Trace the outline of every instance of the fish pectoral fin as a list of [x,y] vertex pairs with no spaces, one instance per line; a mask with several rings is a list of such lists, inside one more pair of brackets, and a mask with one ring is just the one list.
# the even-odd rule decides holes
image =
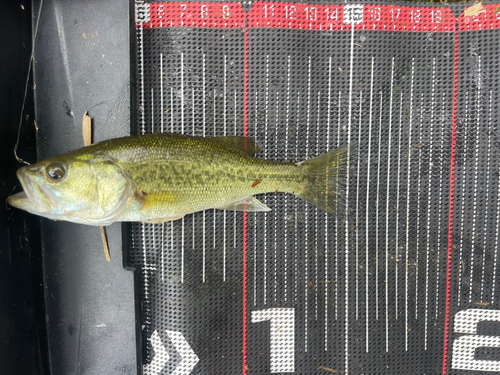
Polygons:
[[261,151],[261,150],[257,143],[254,139],[250,137],[236,136],[228,136],[224,137],[216,137],[212,138],[212,140],[228,146],[232,147],[241,151],[243,151],[249,155],[254,155]]
[[148,220],[140,221],[143,223],[154,223],[159,224],[157,223],[162,223],[170,221],[174,221],[182,218],[186,215],[185,214],[181,215],[172,217],[158,218]]
[[[146,192],[142,192],[142,197],[143,203],[138,210],[141,219],[138,221],[145,223],[162,223],[168,221],[173,221],[182,218],[186,214],[174,211],[176,206],[185,199],[184,195],[180,192],[174,191],[163,191],[149,194]],[[167,211],[166,207],[170,207],[170,211]],[[161,215],[164,217],[159,217]]]
[[240,211],[253,212],[272,211],[269,207],[258,200],[254,196],[250,196],[240,201],[234,202],[221,207],[217,207],[218,209],[227,210]]

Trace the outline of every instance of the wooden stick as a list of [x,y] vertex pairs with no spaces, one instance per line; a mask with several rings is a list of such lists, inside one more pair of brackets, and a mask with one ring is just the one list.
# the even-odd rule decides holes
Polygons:
[[85,112],[82,123],[82,128],[84,144],[86,146],[92,144],[92,128],[91,124],[92,120],[90,116],[89,117],[88,112]]
[[109,262],[111,261],[108,244],[107,242],[106,235],[104,229],[105,228],[101,226],[100,229],[103,243],[105,256],[107,261]]
[[334,370],[334,369],[322,366],[319,366],[318,369],[323,370],[324,370],[334,373],[343,373],[342,371]]
[[[85,146],[92,144],[92,118],[88,115],[88,111],[86,111],[83,117],[82,124],[82,131],[83,135],[84,145]],[[106,260],[109,262],[111,261],[109,249],[104,228],[101,226],[100,228]]]

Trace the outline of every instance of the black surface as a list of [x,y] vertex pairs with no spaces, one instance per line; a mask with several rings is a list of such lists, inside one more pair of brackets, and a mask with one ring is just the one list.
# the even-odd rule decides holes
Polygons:
[[[456,202],[453,235],[453,246],[455,250],[452,260],[450,326],[456,325],[456,314],[466,309],[500,310],[498,283],[498,243],[500,227],[500,211],[499,198],[500,194],[499,173],[500,160],[499,155],[500,142],[499,137],[500,116],[498,99],[500,92],[500,77],[498,69],[500,58],[500,30],[485,30],[481,31],[463,31],[459,33],[459,66],[456,187]],[[499,336],[499,322],[485,322],[478,325],[478,335]],[[476,358],[498,360],[498,350],[490,349],[481,349],[476,351]],[[467,371],[453,369],[449,373],[455,375],[472,373]],[[451,331],[451,341],[464,335]],[[474,372],[482,375],[488,372]]]
[[[153,225],[134,224],[134,246],[131,252],[130,263],[141,269],[147,263],[142,275],[142,295],[144,328],[143,335],[146,364],[154,358],[149,339],[156,330],[171,357],[177,352],[165,330],[180,331],[201,361],[192,370],[192,374],[239,374],[242,366],[242,281],[243,212],[236,213],[208,210],[187,216],[182,220]],[[143,46],[138,45],[137,63],[144,63],[144,102],[141,101],[141,77],[138,73],[137,98],[139,105],[143,104],[143,112],[138,110],[138,132],[174,132],[210,136],[243,135],[244,85],[244,31],[240,29],[218,30],[194,29],[165,29],[143,30]],[[182,366],[182,358],[172,357],[161,374],[169,373]],[[160,54],[162,54],[164,88],[163,94],[164,116],[161,124]],[[227,54],[227,92],[224,98],[224,54]],[[180,79],[180,51],[185,65],[183,85]],[[226,253],[226,280],[222,284],[223,272],[223,245]],[[202,282],[203,272],[203,246],[206,252],[205,267],[206,283]],[[181,275],[182,265],[180,253],[184,249],[184,280]],[[203,95],[202,75],[206,76],[205,99]],[[203,128],[203,105],[206,109],[206,129]],[[203,61],[202,54],[205,54],[206,73],[202,73]],[[136,33],[140,39],[140,28]],[[140,55],[141,50],[144,54],[144,60]],[[222,229],[224,221],[228,226]],[[182,108],[182,95],[185,103]]]
[[[349,204],[354,209],[347,223],[290,196],[271,194],[259,198],[272,209],[267,213],[248,213],[247,232],[247,268],[246,362],[248,374],[266,374],[271,370],[269,323],[252,323],[252,312],[274,308],[295,309],[295,374],[323,374],[322,366],[342,372],[348,357],[350,374],[442,374],[445,340],[448,244],[452,133],[454,104],[455,32],[407,32],[356,30],[351,41],[351,31],[320,31],[249,28],[248,135],[255,137],[264,150],[256,157],[284,161],[304,161],[350,141],[359,145],[360,164],[352,163]],[[209,209],[163,225],[134,224],[131,263],[142,268],[142,292],[146,364],[162,358],[150,342],[156,330],[170,355],[176,352],[165,329],[181,332],[199,359],[192,373],[238,373],[242,339],[243,215]],[[473,373],[452,369],[452,355],[454,314],[467,308],[498,309],[498,201],[498,31],[460,32],[456,191],[454,236],[448,373]],[[213,137],[243,133],[244,30],[180,27],[150,28],[138,29],[137,76],[145,85],[137,90],[139,132],[173,131]],[[182,362],[174,356],[158,374],[166,374],[180,368]],[[496,359],[497,350],[478,350],[477,357]],[[350,57],[353,42],[352,91],[350,87]],[[445,8],[449,5],[420,3],[414,5]],[[464,5],[452,6],[458,17]],[[458,294],[456,288],[460,275],[463,288]],[[478,73],[480,53],[484,60]],[[462,114],[468,104],[469,118]],[[469,243],[477,236],[475,248]],[[290,359],[281,354],[281,363]]]
[[[21,110],[31,48],[31,3],[27,1],[2,3],[0,15],[0,80],[0,374],[18,375],[33,374],[49,374],[49,366],[45,325],[45,316],[43,298],[40,234],[40,218],[7,208],[5,200],[17,185],[15,172],[20,165],[16,160],[13,153]],[[25,113],[21,135],[20,154],[21,158],[32,161],[36,159],[33,96],[32,81],[26,101]]]
[[[130,76],[129,3],[125,1],[76,1],[44,0],[42,9],[35,56],[36,60],[34,68],[36,116],[38,125],[38,160],[82,147],[83,143],[81,125],[83,115],[87,110],[93,119],[94,142],[129,134]],[[122,238],[120,223],[108,227],[107,232],[112,262],[108,263],[105,258],[99,228],[41,219],[47,328],[51,374],[136,374],[136,345],[133,274],[122,267]],[[38,10],[38,0],[33,7]]]

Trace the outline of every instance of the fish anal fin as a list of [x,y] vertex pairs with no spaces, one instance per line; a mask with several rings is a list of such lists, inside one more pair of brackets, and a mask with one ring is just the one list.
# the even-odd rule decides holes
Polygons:
[[269,207],[258,200],[254,196],[250,196],[240,201],[234,202],[221,207],[216,207],[219,209],[225,210],[240,211],[253,212],[257,212],[272,211]]
[[228,136],[224,137],[215,137],[211,139],[217,142],[234,148],[244,152],[250,155],[254,155],[261,151],[261,150],[257,143],[254,139],[250,137],[236,136]]

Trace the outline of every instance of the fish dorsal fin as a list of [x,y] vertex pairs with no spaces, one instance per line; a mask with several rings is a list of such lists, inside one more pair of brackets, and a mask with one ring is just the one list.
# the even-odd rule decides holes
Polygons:
[[250,137],[236,136],[227,136],[225,137],[216,137],[212,138],[212,140],[225,145],[230,146],[237,149],[245,152],[250,155],[254,155],[261,151],[258,145],[254,139]]
[[250,196],[240,201],[231,203],[221,207],[217,207],[218,209],[227,210],[240,211],[255,212],[266,211],[270,211],[270,208],[258,200],[254,196]]

